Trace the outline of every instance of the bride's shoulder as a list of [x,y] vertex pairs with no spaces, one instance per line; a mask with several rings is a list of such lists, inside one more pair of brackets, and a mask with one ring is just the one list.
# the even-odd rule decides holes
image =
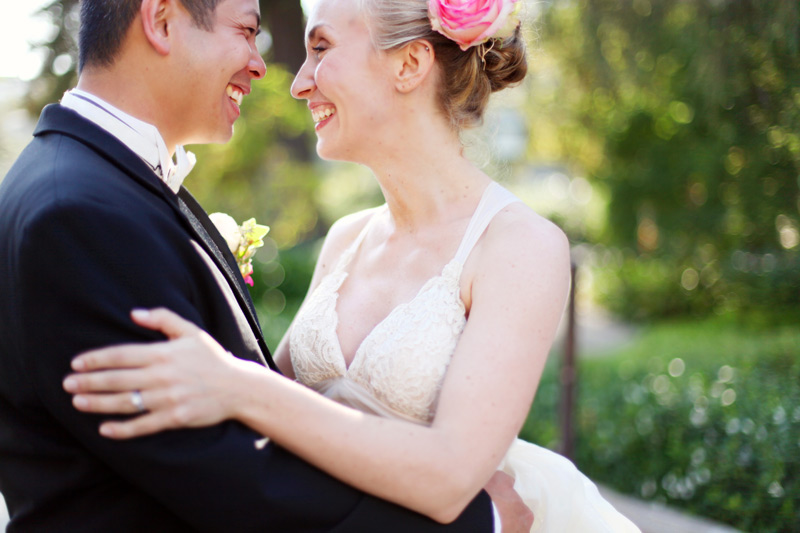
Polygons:
[[359,235],[366,225],[381,208],[383,206],[379,206],[352,213],[341,218],[332,224],[326,237],[326,242],[329,242],[331,247],[343,250],[356,240]]
[[514,269],[522,276],[535,271],[545,275],[547,271],[558,272],[569,267],[570,251],[568,239],[562,229],[521,202],[514,202],[503,209],[493,218],[480,242],[480,249],[477,257],[480,268],[491,267],[491,265],[514,265]]
[[546,250],[563,252],[568,250],[567,238],[563,230],[550,220],[540,215],[524,203],[518,201],[510,204],[500,211],[489,224],[486,234],[487,241],[502,246],[516,247],[523,244],[539,247],[542,251]]
[[346,215],[340,218],[333,223],[329,231],[328,238],[340,238],[349,239],[350,241],[354,240],[363,229],[372,217],[384,207],[382,205],[377,207],[369,208]]
[[338,261],[338,259],[345,251],[357,238],[368,222],[381,207],[377,207],[360,211],[344,216],[332,224],[325,238],[324,243],[319,258],[319,266],[323,269],[329,268]]

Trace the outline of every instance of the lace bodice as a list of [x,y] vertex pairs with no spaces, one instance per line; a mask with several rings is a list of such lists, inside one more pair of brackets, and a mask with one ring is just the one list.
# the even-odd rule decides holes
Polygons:
[[[290,333],[290,350],[294,371],[299,381],[326,396],[365,412],[427,424],[433,419],[441,385],[457,343],[467,322],[464,305],[460,298],[460,278],[465,261],[497,211],[518,199],[501,187],[493,183],[487,188],[470,222],[455,257],[444,266],[441,274],[427,281],[412,300],[396,307],[370,332],[356,351],[352,362],[347,369],[337,335],[338,318],[336,308],[339,289],[348,275],[347,269],[372,223],[368,222],[360,234],[342,255],[337,264],[312,293],[297,317]],[[550,450],[516,439],[498,468],[515,478],[514,489],[533,512],[535,519],[530,533],[641,533],[639,529],[604,500],[593,483],[579,472],[568,460]]]
[[338,318],[336,307],[339,289],[348,275],[347,268],[369,229],[371,220],[343,254],[332,272],[327,275],[309,297],[295,321],[290,334],[290,350],[293,367],[298,381],[327,395],[368,411],[429,423],[434,416],[438,394],[446,371],[460,336],[466,324],[465,307],[460,297],[460,278],[464,262],[493,217],[504,207],[519,199],[495,183],[491,183],[484,193],[455,256],[443,269],[441,274],[427,281],[412,300],[395,307],[367,336],[357,350],[350,366],[346,366],[337,335]]

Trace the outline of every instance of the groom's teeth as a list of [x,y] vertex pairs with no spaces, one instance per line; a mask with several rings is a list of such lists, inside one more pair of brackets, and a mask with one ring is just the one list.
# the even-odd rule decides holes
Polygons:
[[240,106],[242,105],[243,97],[243,92],[231,85],[226,86],[226,94]]
[[335,113],[335,108],[327,108],[323,110],[316,110],[312,111],[312,118],[315,123],[321,122],[323,120],[331,116]]

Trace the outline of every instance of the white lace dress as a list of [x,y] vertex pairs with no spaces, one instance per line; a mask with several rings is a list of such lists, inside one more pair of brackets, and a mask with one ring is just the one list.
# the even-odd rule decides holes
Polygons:
[[[350,366],[346,366],[336,332],[338,320],[336,308],[338,291],[348,274],[346,269],[369,229],[369,223],[342,256],[333,271],[324,278],[310,296],[295,321],[290,334],[290,349],[293,368],[298,381],[330,398],[364,412],[429,425],[435,414],[438,394],[451,357],[466,323],[464,304],[461,300],[459,282],[464,262],[493,217],[504,207],[519,199],[494,182],[485,191],[456,254],[439,275],[426,282],[414,299],[397,307],[371,331],[358,348]],[[584,476],[565,458],[545,448],[516,439],[499,468],[515,477],[515,488],[535,514],[533,533],[638,532],[637,528],[601,497],[594,484]]]

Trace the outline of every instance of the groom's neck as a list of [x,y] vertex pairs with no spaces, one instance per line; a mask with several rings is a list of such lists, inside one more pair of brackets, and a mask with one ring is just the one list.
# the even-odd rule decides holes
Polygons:
[[157,91],[144,80],[138,79],[129,73],[125,74],[118,73],[116,68],[86,68],[81,74],[76,88],[98,97],[124,112],[157,128],[172,156],[176,145],[180,144],[175,138],[170,138],[168,125],[169,119],[169,111],[163,103]]

